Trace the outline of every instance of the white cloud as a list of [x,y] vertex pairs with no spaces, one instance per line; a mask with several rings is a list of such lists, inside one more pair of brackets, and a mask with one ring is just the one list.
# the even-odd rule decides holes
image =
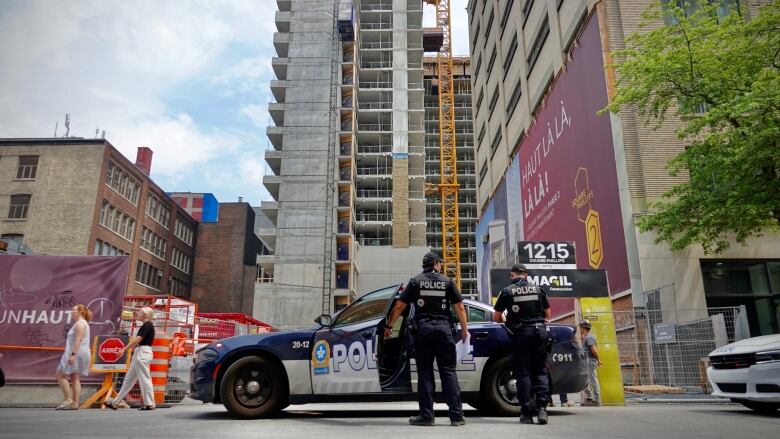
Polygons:
[[[451,7],[450,16],[453,51],[454,56],[469,56],[469,40],[468,17],[466,10],[468,0],[451,0],[450,9]],[[424,13],[423,24],[426,27],[436,27],[435,7],[425,5],[423,9]]]
[[245,116],[251,120],[256,127],[263,128],[271,124],[268,121],[269,116],[266,107],[259,105],[255,104],[251,104],[241,107],[240,110],[241,114]]
[[[0,137],[47,137],[53,134],[56,121],[60,121],[58,134],[63,135],[62,120],[65,113],[71,113],[71,135],[93,138],[96,126],[107,132],[107,139],[133,160],[137,146],[150,146],[154,151],[152,174],[169,181],[180,180],[199,165],[227,155],[255,154],[261,160],[262,152],[255,141],[229,127],[216,127],[175,107],[171,98],[198,103],[202,90],[185,91],[186,95],[177,96],[181,87],[192,81],[209,85],[224,93],[247,94],[247,98],[262,102],[267,97],[267,78],[271,73],[269,52],[272,48],[275,7],[265,7],[269,0],[178,0],[174,1],[140,0],[131,2],[115,0],[84,0],[69,2],[33,0],[6,3],[0,11],[0,56]],[[223,110],[249,129],[242,103]],[[224,68],[218,61],[222,55],[234,59],[243,58]],[[252,120],[258,119],[265,108],[254,104]]]

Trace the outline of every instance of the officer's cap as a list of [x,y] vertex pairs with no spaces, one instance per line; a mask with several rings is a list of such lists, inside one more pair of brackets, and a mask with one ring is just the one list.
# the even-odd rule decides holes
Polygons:
[[423,258],[422,265],[425,269],[427,267],[431,267],[437,262],[443,262],[442,258],[438,253],[434,252],[428,252]]
[[518,273],[527,273],[527,269],[526,268],[523,264],[514,264],[511,268],[511,272]]

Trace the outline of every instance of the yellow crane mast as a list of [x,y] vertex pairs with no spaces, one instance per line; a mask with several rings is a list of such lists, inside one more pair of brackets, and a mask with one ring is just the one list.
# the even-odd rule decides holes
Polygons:
[[437,55],[439,110],[440,149],[440,183],[438,187],[441,201],[442,225],[442,244],[445,274],[455,280],[456,284],[460,289],[461,283],[458,193],[459,192],[455,127],[453,64],[451,38],[450,0],[424,0],[427,4],[435,6],[437,27],[443,34],[442,46]]

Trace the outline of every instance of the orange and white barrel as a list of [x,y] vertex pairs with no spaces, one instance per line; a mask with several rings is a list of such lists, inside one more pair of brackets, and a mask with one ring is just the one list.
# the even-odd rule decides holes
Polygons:
[[[165,393],[168,379],[168,375],[170,354],[170,336],[160,331],[156,335],[152,344],[153,358],[150,367],[152,382],[154,393],[155,405],[159,405],[165,403]],[[144,404],[149,405],[149,402],[144,401]]]

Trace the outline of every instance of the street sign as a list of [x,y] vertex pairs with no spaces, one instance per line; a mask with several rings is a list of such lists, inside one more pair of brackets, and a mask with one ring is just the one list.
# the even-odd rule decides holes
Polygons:
[[129,366],[130,358],[126,351],[120,355],[121,350],[129,341],[129,336],[102,335],[94,337],[92,352],[92,362],[90,370],[94,372],[126,372]]
[[[535,269],[529,271],[527,280],[531,283],[542,287],[547,293],[548,297],[609,297],[606,270],[600,269]],[[509,269],[490,269],[490,282],[492,294],[496,294],[509,283]]]
[[542,241],[518,241],[518,262],[530,269],[543,268],[576,269],[576,258],[575,243],[572,241],[554,242]]

